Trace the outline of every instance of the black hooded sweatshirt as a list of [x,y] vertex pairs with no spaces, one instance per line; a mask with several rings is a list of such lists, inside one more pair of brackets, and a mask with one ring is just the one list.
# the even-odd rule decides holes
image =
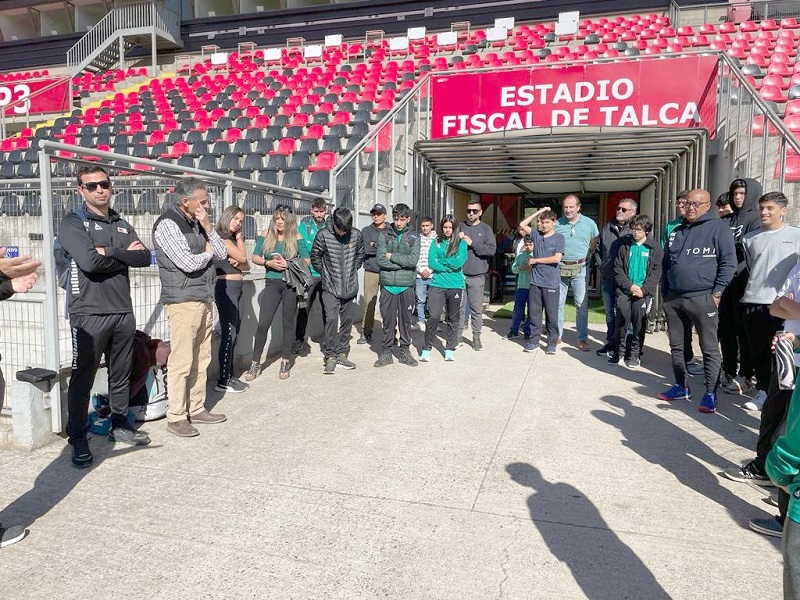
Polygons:
[[737,208],[733,201],[733,186],[729,191],[731,200],[730,205],[734,212],[724,217],[734,236],[737,261],[737,267],[735,277],[747,277],[745,258],[742,240],[746,234],[761,227],[760,217],[758,207],[758,201],[762,194],[762,186],[756,179],[745,178],[745,199],[741,208]]

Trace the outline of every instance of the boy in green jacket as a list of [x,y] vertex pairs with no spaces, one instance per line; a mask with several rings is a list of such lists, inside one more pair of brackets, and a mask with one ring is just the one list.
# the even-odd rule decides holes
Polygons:
[[533,256],[534,242],[530,235],[526,235],[523,239],[523,250],[516,256],[512,266],[512,272],[518,276],[510,329],[507,338],[511,339],[519,335],[519,328],[522,323],[524,339],[529,341],[531,334],[531,324],[529,315],[526,316],[531,275],[531,268],[528,260]]
[[380,308],[383,325],[383,336],[381,352],[374,366],[379,368],[393,363],[392,349],[394,345],[395,329],[399,332],[400,351],[398,357],[400,363],[415,367],[417,362],[410,353],[412,316],[416,305],[416,268],[420,252],[420,235],[409,227],[411,211],[407,204],[400,203],[393,207],[393,224],[385,228],[378,240],[376,260],[379,266],[380,298]]

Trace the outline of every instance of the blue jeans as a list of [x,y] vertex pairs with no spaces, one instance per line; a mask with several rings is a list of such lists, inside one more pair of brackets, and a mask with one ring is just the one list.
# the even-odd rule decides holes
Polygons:
[[615,286],[613,282],[601,281],[600,285],[605,314],[607,328],[606,339],[606,344],[610,344],[614,342],[615,320]]
[[425,313],[425,305],[427,300],[429,287],[431,280],[430,278],[426,279],[421,278],[417,278],[415,290],[417,302],[416,309],[418,321],[423,322],[426,320]]
[[560,289],[558,315],[558,328],[559,338],[563,337],[564,308],[566,301],[569,287],[572,288],[573,296],[576,309],[576,325],[579,341],[587,341],[588,337],[588,307],[587,284],[587,274],[586,267],[584,264],[579,273],[573,277],[561,277],[560,282]]
[[[515,298],[512,316],[512,320],[509,333],[514,334],[518,334],[521,323],[524,335],[529,336],[531,332],[531,327],[530,316],[526,315],[528,302],[529,288],[518,288],[515,292]],[[521,322],[525,318],[524,324]]]

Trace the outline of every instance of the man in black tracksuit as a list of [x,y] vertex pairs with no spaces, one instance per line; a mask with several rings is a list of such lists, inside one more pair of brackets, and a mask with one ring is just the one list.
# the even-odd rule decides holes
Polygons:
[[352,214],[347,208],[341,207],[336,209],[326,225],[316,235],[310,251],[310,261],[315,270],[320,274],[321,298],[325,314],[324,327],[324,374],[334,374],[337,366],[350,370],[356,367],[348,358],[350,347],[349,343],[352,326],[356,318],[358,287],[357,273],[364,261],[364,242],[360,231],[352,226]]
[[716,392],[718,387],[721,362],[717,333],[719,303],[723,292],[730,282],[736,268],[736,257],[733,237],[726,223],[710,213],[710,196],[707,191],[696,189],[690,192],[686,201],[684,222],[670,233],[665,251],[662,288],[675,383],[670,390],[658,395],[663,400],[689,399],[691,393],[686,385],[686,366],[684,356],[684,324],[690,320],[698,332],[703,359],[706,392],[699,406],[700,412],[714,412],[716,408]]
[[78,173],[79,192],[85,201],[84,207],[65,216],[60,225],[58,236],[61,246],[71,259],[68,287],[68,305],[72,339],[72,371],[68,389],[68,418],[67,431],[69,442],[73,447],[73,464],[80,468],[89,467],[93,460],[86,437],[89,396],[101,358],[105,355],[108,372],[109,400],[112,413],[112,427],[109,440],[136,445],[145,445],[151,440],[145,434],[132,429],[128,423],[129,383],[136,320],[134,316],[130,293],[129,268],[150,266],[150,251],[142,244],[132,226],[110,208],[112,189],[108,174],[101,167],[84,167]]
[[750,379],[754,376],[754,369],[745,335],[744,312],[741,302],[748,280],[748,273],[742,241],[746,234],[761,227],[758,205],[758,201],[762,194],[762,186],[757,180],[747,178],[734,180],[730,185],[729,196],[730,206],[733,212],[723,218],[733,233],[736,251],[737,268],[732,280],[722,296],[719,308],[719,340],[721,345],[723,374],[726,380],[724,387],[726,392],[735,393],[747,392],[753,389]]

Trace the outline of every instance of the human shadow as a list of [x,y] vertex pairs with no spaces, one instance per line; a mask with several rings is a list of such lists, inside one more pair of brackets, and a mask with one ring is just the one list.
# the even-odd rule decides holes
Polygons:
[[134,446],[122,446],[109,443],[97,442],[102,437],[89,435],[91,448],[94,459],[93,464],[90,468],[77,469],[71,463],[71,446],[67,444],[57,458],[47,465],[43,471],[37,476],[31,489],[5,507],[0,508],[0,523],[23,526],[26,530],[38,519],[45,515],[67,497],[72,490],[89,474],[106,461],[122,456],[131,452],[142,452],[160,447],[160,445]]
[[[506,466],[506,470],[513,481],[535,491],[526,499],[531,519],[553,555],[569,567],[575,580],[581,588],[585,596],[594,600],[632,598],[653,600],[666,599],[670,597],[658,582],[652,572],[631,549],[610,529],[598,510],[582,492],[569,484],[550,482],[544,478],[538,469],[527,463],[513,463]],[[579,522],[573,517],[579,513]]]
[[737,465],[721,457],[693,435],[663,418],[633,404],[629,400],[616,396],[604,396],[601,400],[617,410],[595,410],[591,413],[599,420],[616,428],[625,437],[623,444],[652,464],[660,466],[675,477],[679,482],[723,507],[734,522],[744,529],[749,529],[748,520],[754,517],[768,517],[769,515],[731,492],[720,484],[720,478],[702,463],[713,465],[720,470]]

